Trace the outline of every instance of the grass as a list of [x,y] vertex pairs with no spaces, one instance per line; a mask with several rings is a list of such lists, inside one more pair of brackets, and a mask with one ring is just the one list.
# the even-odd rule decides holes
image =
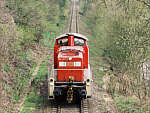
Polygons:
[[48,63],[47,62],[43,62],[42,65],[41,65],[37,75],[35,76],[34,81],[37,86],[39,84],[41,80],[43,80],[47,77],[48,73],[47,69],[48,71]]
[[45,32],[47,33],[43,33],[44,40],[42,40],[44,46],[49,46],[50,39],[51,41],[52,39],[53,38],[55,34],[53,33]]
[[33,107],[39,107],[41,103],[43,100],[43,98],[39,96],[41,95],[35,91],[34,87],[32,87],[31,90],[31,92],[27,95],[26,100],[24,103],[24,107],[28,107],[26,108]]
[[9,72],[10,70],[10,66],[6,65],[5,65],[2,67],[4,71]]
[[[49,62],[48,64],[47,60],[45,61],[41,64],[41,65],[37,74],[34,79],[34,84],[32,85],[30,93],[27,95],[26,100],[24,103],[24,105],[25,109],[21,112],[24,113],[29,113],[33,111],[32,109],[31,111],[31,108],[35,108],[35,110],[38,106],[39,108],[41,104],[42,103],[44,98],[41,97],[39,90],[37,90],[37,87],[41,87],[40,86],[41,81],[46,80],[46,79],[48,75],[48,70]],[[44,38],[43,43],[44,46],[48,47],[50,42],[52,39],[53,37],[54,39],[55,34],[53,33],[50,34],[46,32],[47,33],[43,33]],[[53,48],[54,44],[54,42],[49,49],[49,53],[52,52],[50,49]],[[47,59],[49,59],[50,55],[50,53],[47,57]]]
[[37,109],[35,108],[40,107],[41,103],[41,101],[42,103],[44,98],[42,98],[40,94],[39,89],[37,89],[37,87],[39,88],[40,86],[40,82],[46,78],[48,73],[47,71],[47,67],[48,63],[47,62],[43,62],[41,65],[37,75],[36,75],[34,79],[34,83],[31,87],[31,90],[27,96],[25,101],[23,105],[25,109],[20,113],[30,113],[34,111],[34,109]]
[[132,96],[123,96],[119,95],[114,98],[114,99],[117,104],[117,106],[120,112],[123,113],[149,113],[150,111],[145,110],[145,108],[144,107],[140,105],[140,103],[137,98],[136,98]]
[[8,31],[5,25],[1,24],[0,25],[0,31],[2,32],[0,32],[2,35],[6,35],[8,32]]
[[19,99],[19,95],[23,92],[26,86],[29,81],[31,76],[35,69],[37,65],[37,63],[35,64],[34,65],[30,71],[29,75],[27,75],[24,77],[18,77],[20,76],[17,77],[15,83],[16,81],[15,88],[10,90],[13,90],[10,92],[13,92],[13,95],[10,95],[10,98],[12,98],[16,101],[14,102],[17,103]]
[[26,111],[22,111],[21,113],[31,113],[30,110],[24,110]]
[[41,102],[42,103],[44,98],[42,97],[41,96],[39,91],[40,90],[36,88],[38,87],[38,88],[40,87],[40,83],[42,80],[46,80],[46,78],[48,74],[47,70],[48,66],[48,63],[47,62],[43,62],[41,65],[37,75],[36,75],[34,79],[34,83],[31,87],[31,90],[29,94],[28,94],[24,103],[24,107],[25,109],[20,113],[28,113],[33,112],[34,108],[35,110],[36,108],[41,106]]

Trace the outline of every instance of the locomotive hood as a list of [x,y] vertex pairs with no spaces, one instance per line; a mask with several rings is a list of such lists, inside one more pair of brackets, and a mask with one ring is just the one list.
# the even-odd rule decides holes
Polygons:
[[58,59],[66,59],[71,58],[69,59],[76,58],[81,58],[82,59],[83,58],[82,51],[83,53],[83,48],[81,47],[62,47],[57,51],[59,52],[58,57]]
[[83,51],[82,47],[73,46],[71,47],[65,46],[67,47],[63,46],[65,47],[60,47],[60,49],[58,51],[57,69],[58,69],[57,73],[59,76],[57,77],[58,81],[64,82],[68,82],[72,79],[74,82],[78,82],[83,81]]

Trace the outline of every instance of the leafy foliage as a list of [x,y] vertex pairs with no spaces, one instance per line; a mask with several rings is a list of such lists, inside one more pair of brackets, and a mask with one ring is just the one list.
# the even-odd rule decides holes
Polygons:
[[[150,81],[144,77],[142,73],[142,67],[144,62],[149,62],[150,58],[149,50],[150,46],[150,19],[149,10],[150,10],[149,6],[149,1],[137,0],[134,1],[130,0],[117,0],[119,1],[108,0],[102,1],[104,0],[96,0],[88,3],[88,8],[91,10],[87,10],[85,13],[84,19],[87,25],[88,29],[90,29],[92,37],[95,39],[90,42],[95,46],[96,50],[97,48],[97,53],[99,51],[103,52],[103,56],[105,60],[109,63],[110,67],[113,72],[115,76],[110,79],[110,82],[116,86],[114,90],[112,86],[108,91],[117,90],[121,95],[136,95],[138,98],[145,106],[148,101],[146,98],[149,98],[149,88],[146,84]],[[150,109],[143,106],[143,111],[145,112]],[[112,83],[113,79],[117,79]],[[138,104],[133,107],[138,107]],[[96,55],[100,55],[102,54],[94,54]],[[129,103],[129,106],[133,105]],[[127,109],[125,108],[127,111],[128,107],[126,105]],[[94,49],[92,47],[92,52]],[[115,94],[111,92],[112,95]],[[123,107],[124,105],[126,103],[123,103]],[[126,112],[125,110],[121,112]],[[140,109],[137,110],[140,112]]]
[[[0,20],[0,65],[3,69],[0,69],[0,74],[1,74],[5,75],[2,80],[0,78],[0,82],[4,83],[4,84],[8,87],[3,89],[9,89],[5,92],[9,95],[7,95],[13,103],[9,104],[13,104],[17,102],[24,89],[29,81],[30,78],[32,73],[36,66],[37,61],[31,53],[35,53],[38,52],[38,51],[36,47],[40,47],[38,49],[42,49],[48,46],[51,39],[55,37],[55,35],[58,35],[61,31],[65,25],[68,13],[68,9],[66,8],[68,4],[69,3],[65,0],[11,0],[6,0],[6,6],[4,10],[0,10],[0,13],[2,17]],[[40,75],[36,79],[38,84],[43,77],[44,76]],[[40,74],[46,72],[47,67],[40,69],[41,70]],[[5,111],[9,111],[9,108],[8,110]],[[10,13],[5,13],[8,12]],[[44,77],[46,76],[45,74]]]

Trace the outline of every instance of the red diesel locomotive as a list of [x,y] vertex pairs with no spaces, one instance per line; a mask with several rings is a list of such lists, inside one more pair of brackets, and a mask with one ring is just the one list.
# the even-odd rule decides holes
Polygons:
[[91,85],[92,77],[89,62],[89,50],[87,44],[88,39],[84,36],[80,34],[76,33],[67,33],[69,34],[64,34],[56,38],[55,44],[54,47],[54,66],[52,66],[52,69],[48,79],[48,85],[49,99],[57,99],[57,97],[62,96],[66,96],[67,101],[70,103],[72,102],[75,96],[76,95],[77,95],[81,98],[86,98],[91,97]]

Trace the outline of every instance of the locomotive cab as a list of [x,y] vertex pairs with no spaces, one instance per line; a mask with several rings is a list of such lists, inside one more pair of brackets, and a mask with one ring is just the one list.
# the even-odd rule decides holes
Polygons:
[[76,94],[80,96],[78,97],[85,98],[91,97],[91,83],[92,79],[89,62],[89,52],[87,44],[88,39],[84,36],[80,34],[74,33],[68,33],[70,34],[65,34],[58,37],[56,39],[54,47],[54,65],[52,68],[51,73],[48,80],[49,90],[49,99],[56,99],[60,96],[63,95],[67,97],[67,101],[70,102],[73,100],[74,94]]

